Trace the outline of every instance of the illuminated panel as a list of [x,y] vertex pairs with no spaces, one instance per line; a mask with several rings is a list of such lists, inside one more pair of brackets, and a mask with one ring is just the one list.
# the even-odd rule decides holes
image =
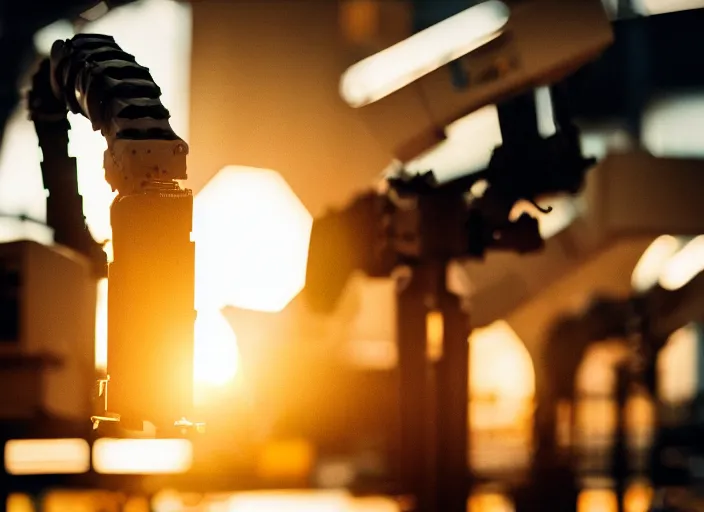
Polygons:
[[424,30],[399,43],[384,50],[352,66],[343,74],[340,85],[341,96],[351,107],[361,107],[387,96],[423,76],[476,49],[499,36],[509,17],[509,9],[504,3],[497,0],[490,0],[464,11]]
[[104,474],[167,474],[182,473],[187,471],[191,468],[193,453],[192,444],[187,439],[113,439],[103,438],[96,441],[93,447],[93,467],[96,472]]
[[704,235],[696,237],[692,240],[669,260],[660,277],[659,284],[664,288],[670,290],[675,290],[683,286],[687,283],[704,269]]
[[275,312],[282,310],[300,291],[305,283],[306,266],[312,217],[282,177],[275,171],[248,167],[228,166],[221,170],[197,195],[194,202],[194,219],[193,230],[196,243],[196,309],[215,308],[230,306],[253,310]]
[[657,238],[646,250],[641,257],[633,271],[631,279],[632,286],[635,291],[642,292],[647,290],[657,283],[660,276],[668,261],[681,247],[681,243],[675,237],[668,235],[664,235]]
[[87,472],[90,468],[90,449],[88,443],[82,439],[26,439],[22,440],[11,440],[6,443],[4,451],[5,469],[8,473],[15,475],[60,474],[78,474]]

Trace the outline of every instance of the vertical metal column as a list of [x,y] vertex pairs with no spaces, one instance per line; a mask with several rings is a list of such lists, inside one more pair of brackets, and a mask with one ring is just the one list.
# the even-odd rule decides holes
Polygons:
[[426,354],[427,278],[427,269],[420,266],[413,269],[410,278],[405,276],[397,280],[397,333],[399,358],[401,439],[401,481],[404,492],[410,492],[414,497],[416,510],[424,512],[432,511],[433,479],[432,450],[429,450],[428,426],[433,420],[429,410],[428,381],[428,364]]
[[617,412],[617,417],[612,456],[612,475],[614,479],[615,492],[617,499],[618,512],[624,512],[624,499],[626,490],[629,468],[626,423],[626,409],[629,391],[630,377],[630,370],[628,366],[624,365],[619,365],[616,369],[616,386],[615,393]]
[[461,299],[446,289],[444,266],[439,277],[437,302],[438,310],[443,314],[443,349],[441,358],[434,364],[437,377],[436,395],[437,413],[436,427],[437,443],[437,485],[436,510],[444,512],[465,512],[467,505],[468,493],[471,481],[471,472],[468,462],[469,432],[469,317],[464,311]]
[[[414,267],[411,280],[400,280],[397,313],[399,349],[399,365],[401,392],[401,467],[403,488],[415,496],[417,512],[465,512],[468,494],[468,357],[468,318],[462,308],[461,300],[445,288],[446,264],[428,263]],[[442,356],[435,362],[430,362],[427,353],[427,315],[434,310],[442,314],[443,322]]]

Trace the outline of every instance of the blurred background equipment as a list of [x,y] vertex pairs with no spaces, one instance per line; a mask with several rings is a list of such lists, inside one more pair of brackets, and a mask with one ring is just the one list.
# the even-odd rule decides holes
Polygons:
[[[42,356],[7,353],[8,386],[30,392],[7,396],[7,419],[0,424],[4,440],[1,502],[9,509],[254,510],[513,510],[646,511],[651,505],[697,509],[698,401],[701,377],[697,282],[701,256],[701,71],[687,61],[701,43],[702,6],[695,2],[637,1],[492,1],[372,0],[245,2],[143,0],[137,1],[0,5],[0,57],[7,65],[0,89],[9,98],[0,161],[0,236],[9,251],[43,254],[40,270],[28,265],[22,275],[42,277],[39,288],[28,288],[12,269],[3,283],[3,329],[36,334]],[[80,34],[110,34],[157,82],[174,131],[190,143],[188,188],[194,189],[195,277],[172,271],[170,280],[195,283],[195,297],[161,287],[159,291],[196,309],[192,375],[161,360],[143,366],[148,347],[187,347],[190,327],[169,336],[155,310],[142,308],[143,320],[120,328],[159,331],[159,338],[108,344],[108,296],[117,290],[103,275],[139,222],[110,223],[110,207],[116,196],[100,170],[108,141],[82,116],[69,113],[61,127],[28,115],[20,99],[36,68],[32,54],[47,56],[53,43]],[[119,381],[147,382],[158,373],[176,375],[193,393],[193,414],[176,422],[173,438],[160,440],[161,424],[176,419],[156,397],[175,398],[167,380],[124,393],[128,408],[144,410],[129,433],[104,423],[94,431],[83,406],[105,407]],[[374,76],[390,93],[354,109],[340,89],[352,72],[390,53],[399,57]],[[52,384],[60,375],[75,384],[72,402]],[[89,323],[69,341],[58,335],[82,319]],[[130,374],[118,371],[121,360],[129,362]]]

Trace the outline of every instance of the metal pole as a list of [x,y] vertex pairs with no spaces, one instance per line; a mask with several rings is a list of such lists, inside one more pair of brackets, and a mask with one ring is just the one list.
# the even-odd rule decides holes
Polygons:
[[410,278],[399,278],[397,282],[397,320],[398,360],[400,392],[400,475],[403,492],[411,493],[415,500],[415,509],[422,512],[431,511],[431,501],[432,491],[428,477],[427,437],[428,407],[428,399],[426,377],[427,364],[426,353],[426,287],[422,268],[415,268]]
[[464,512],[467,508],[467,502],[471,480],[471,472],[468,462],[469,432],[469,317],[464,311],[461,299],[447,290],[445,282],[445,265],[439,275],[437,304],[443,318],[443,340],[442,355],[434,365],[437,381],[436,390],[437,416],[436,427],[437,449],[437,481],[436,510],[444,512]]

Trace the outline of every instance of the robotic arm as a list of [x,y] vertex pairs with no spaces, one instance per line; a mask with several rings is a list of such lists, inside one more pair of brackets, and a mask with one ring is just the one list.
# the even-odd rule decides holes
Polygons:
[[[190,239],[192,220],[192,192],[180,187],[177,180],[186,179],[186,160],[188,145],[170,128],[168,111],[159,100],[161,92],[147,69],[136,62],[133,56],[121,50],[110,36],[83,34],[66,41],[57,41],[35,77],[33,90],[30,94],[30,109],[44,154],[43,170],[45,185],[50,191],[49,218],[64,220],[64,227],[82,217],[82,205],[75,181],[75,163],[66,153],[68,111],[85,115],[107,140],[104,162],[106,180],[118,194],[111,208],[114,259],[109,268],[108,352],[111,408],[121,414],[101,413],[100,418],[119,419],[126,428],[140,430],[146,419],[159,427],[169,427],[187,415],[192,401],[192,380],[194,305],[194,246]],[[88,235],[83,222],[83,243]]]
[[160,100],[161,91],[152,78],[148,69],[136,63],[133,56],[121,50],[112,37],[99,35],[81,34],[68,41],[57,41],[52,48],[50,60],[50,85],[54,96],[72,112],[82,114],[90,120],[94,130],[100,130],[108,144],[104,160],[107,182],[122,195],[139,193],[149,188],[175,189],[175,180],[186,179],[186,166],[187,144],[175,134],[169,124],[169,113]]

